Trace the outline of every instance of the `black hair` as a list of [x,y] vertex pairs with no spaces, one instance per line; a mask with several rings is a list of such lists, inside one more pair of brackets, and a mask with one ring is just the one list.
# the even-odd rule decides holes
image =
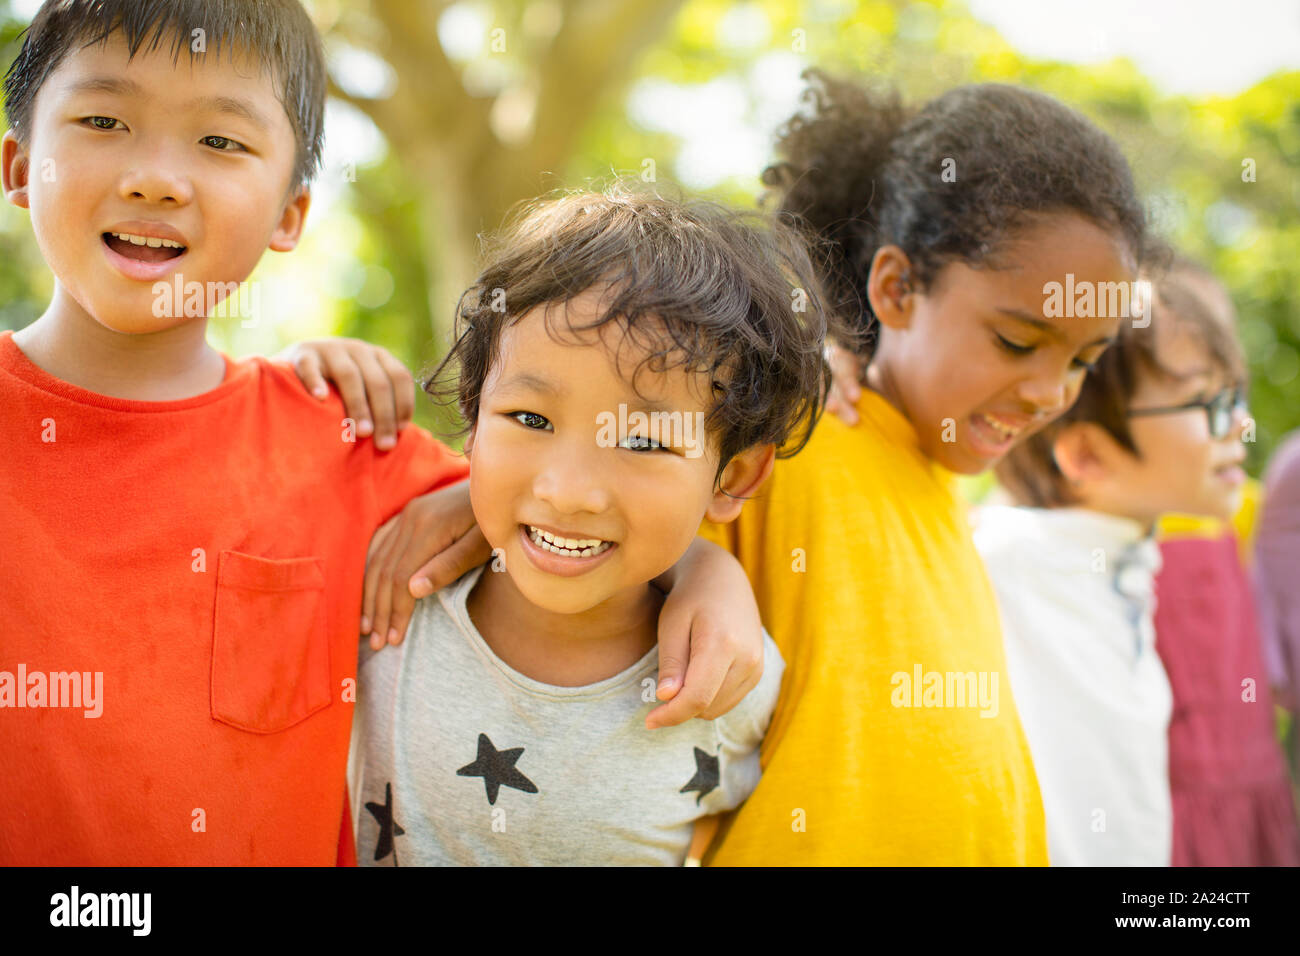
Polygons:
[[45,82],[74,47],[104,42],[117,32],[125,38],[131,58],[141,51],[152,52],[169,39],[171,56],[178,62],[182,49],[189,50],[191,58],[202,54],[192,41],[197,35],[203,38],[203,48],[220,55],[222,47],[247,51],[273,76],[281,102],[293,126],[297,147],[293,183],[305,186],[319,168],[322,153],[326,74],[323,51],[317,31],[298,0],[46,0],[25,32],[21,50],[6,74],[4,85],[6,116],[20,142],[28,142],[34,101]]
[[995,266],[999,244],[1036,215],[1072,211],[1123,237],[1138,267],[1144,252],[1146,218],[1126,160],[1116,143],[1085,117],[1048,96],[1013,86],[992,84],[962,86],[941,95],[918,109],[904,106],[898,93],[810,70],[804,98],[809,109],[793,117],[779,132],[776,161],[762,175],[784,211],[798,215],[832,245],[825,283],[833,305],[853,331],[857,351],[870,355],[875,323],[865,288],[876,250],[890,244],[900,246],[912,262],[911,281],[924,290],[948,262]]
[[705,420],[706,431],[716,440],[720,459],[716,477],[736,454],[758,444],[775,444],[783,458],[804,446],[823,408],[830,378],[823,351],[827,321],[814,264],[797,228],[774,217],[699,200],[679,200],[615,185],[602,192],[582,192],[527,203],[489,251],[482,273],[458,301],[455,345],[423,386],[433,398],[458,405],[467,429],[476,423],[483,385],[496,360],[502,330],[536,308],[566,303],[592,288],[603,287],[599,317],[574,331],[617,326],[647,353],[629,377],[634,386],[641,368],[662,371],[673,368],[707,370],[714,381],[714,403]]

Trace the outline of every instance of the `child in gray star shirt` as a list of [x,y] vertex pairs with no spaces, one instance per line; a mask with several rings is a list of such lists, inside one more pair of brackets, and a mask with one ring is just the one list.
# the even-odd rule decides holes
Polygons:
[[536,203],[516,221],[458,307],[457,342],[426,388],[434,395],[454,395],[469,427],[470,491],[477,522],[493,549],[492,561],[418,604],[402,646],[362,654],[350,773],[359,862],[378,865],[479,864],[682,864],[696,820],[737,807],[758,784],[760,743],[777,702],[784,663],[765,634],[763,678],[729,714],[649,731],[644,720],[656,702],[658,581],[686,551],[703,520],[732,521],[770,473],[774,457],[802,448],[822,407],[828,378],[822,351],[826,320],[812,266],[797,234],[781,223],[707,203],[678,201],[615,189]]

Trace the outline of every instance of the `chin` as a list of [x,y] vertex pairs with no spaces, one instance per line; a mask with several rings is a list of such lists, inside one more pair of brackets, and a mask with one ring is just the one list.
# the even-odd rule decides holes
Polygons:
[[536,587],[527,587],[516,578],[515,586],[531,605],[552,614],[578,614],[592,609],[604,600],[604,594],[594,594],[577,591],[568,594],[556,593],[556,588]]
[[933,454],[927,453],[928,457],[947,470],[955,474],[965,476],[973,476],[978,475],[995,466],[1000,459],[989,462],[974,455],[958,452],[956,444],[945,444]]
[[1230,500],[1219,502],[1210,515],[1224,522],[1231,522],[1236,515],[1240,507],[1242,499],[1242,494],[1236,494]]
[[101,326],[112,332],[124,335],[145,335],[164,332],[195,320],[194,318],[157,317],[152,314],[152,299],[143,301],[139,309],[122,310],[120,301],[107,309],[97,309],[93,307],[85,309]]

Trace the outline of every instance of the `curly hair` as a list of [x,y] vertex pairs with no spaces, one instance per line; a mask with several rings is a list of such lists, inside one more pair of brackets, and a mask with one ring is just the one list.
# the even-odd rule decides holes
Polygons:
[[917,109],[905,106],[896,90],[878,89],[810,69],[804,110],[779,130],[776,162],[764,171],[763,180],[782,211],[797,215],[830,244],[825,284],[830,303],[853,332],[849,345],[869,357],[876,323],[865,291],[871,263],[878,248],[897,244],[912,261],[912,279],[924,290],[948,262],[995,266],[1000,243],[1037,214],[1072,211],[1123,237],[1137,264],[1144,255],[1146,217],[1125,158],[1115,142],[1082,115],[1043,94],[1007,85],[989,84],[957,87]]
[[[665,198],[617,184],[603,191],[568,194],[527,203],[490,248],[480,276],[458,301],[454,343],[445,359],[424,381],[424,390],[437,402],[457,405],[467,431],[477,420],[483,385],[497,359],[502,330],[536,308],[563,304],[596,287],[603,289],[598,317],[570,332],[616,326],[645,353],[629,377],[634,388],[642,368],[660,372],[675,368],[707,370],[712,378],[715,399],[704,424],[719,449],[718,477],[735,454],[759,444],[775,444],[782,458],[804,447],[825,405],[830,373],[823,354],[827,318],[816,269],[799,228],[781,217],[734,210],[708,201]],[[549,334],[561,334],[547,321]]]

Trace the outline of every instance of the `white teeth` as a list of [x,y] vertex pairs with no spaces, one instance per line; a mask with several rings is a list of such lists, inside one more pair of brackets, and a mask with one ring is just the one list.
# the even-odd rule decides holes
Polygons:
[[172,240],[124,233],[109,233],[117,238],[138,246],[148,246],[154,248],[164,247],[181,249],[185,248],[183,244]]
[[529,538],[542,549],[565,557],[586,557],[599,554],[611,547],[612,543],[597,539],[567,539],[528,525]]
[[1019,429],[1006,426],[999,421],[985,414],[981,414],[980,418],[993,429],[1006,438],[1010,438],[1018,434]]

